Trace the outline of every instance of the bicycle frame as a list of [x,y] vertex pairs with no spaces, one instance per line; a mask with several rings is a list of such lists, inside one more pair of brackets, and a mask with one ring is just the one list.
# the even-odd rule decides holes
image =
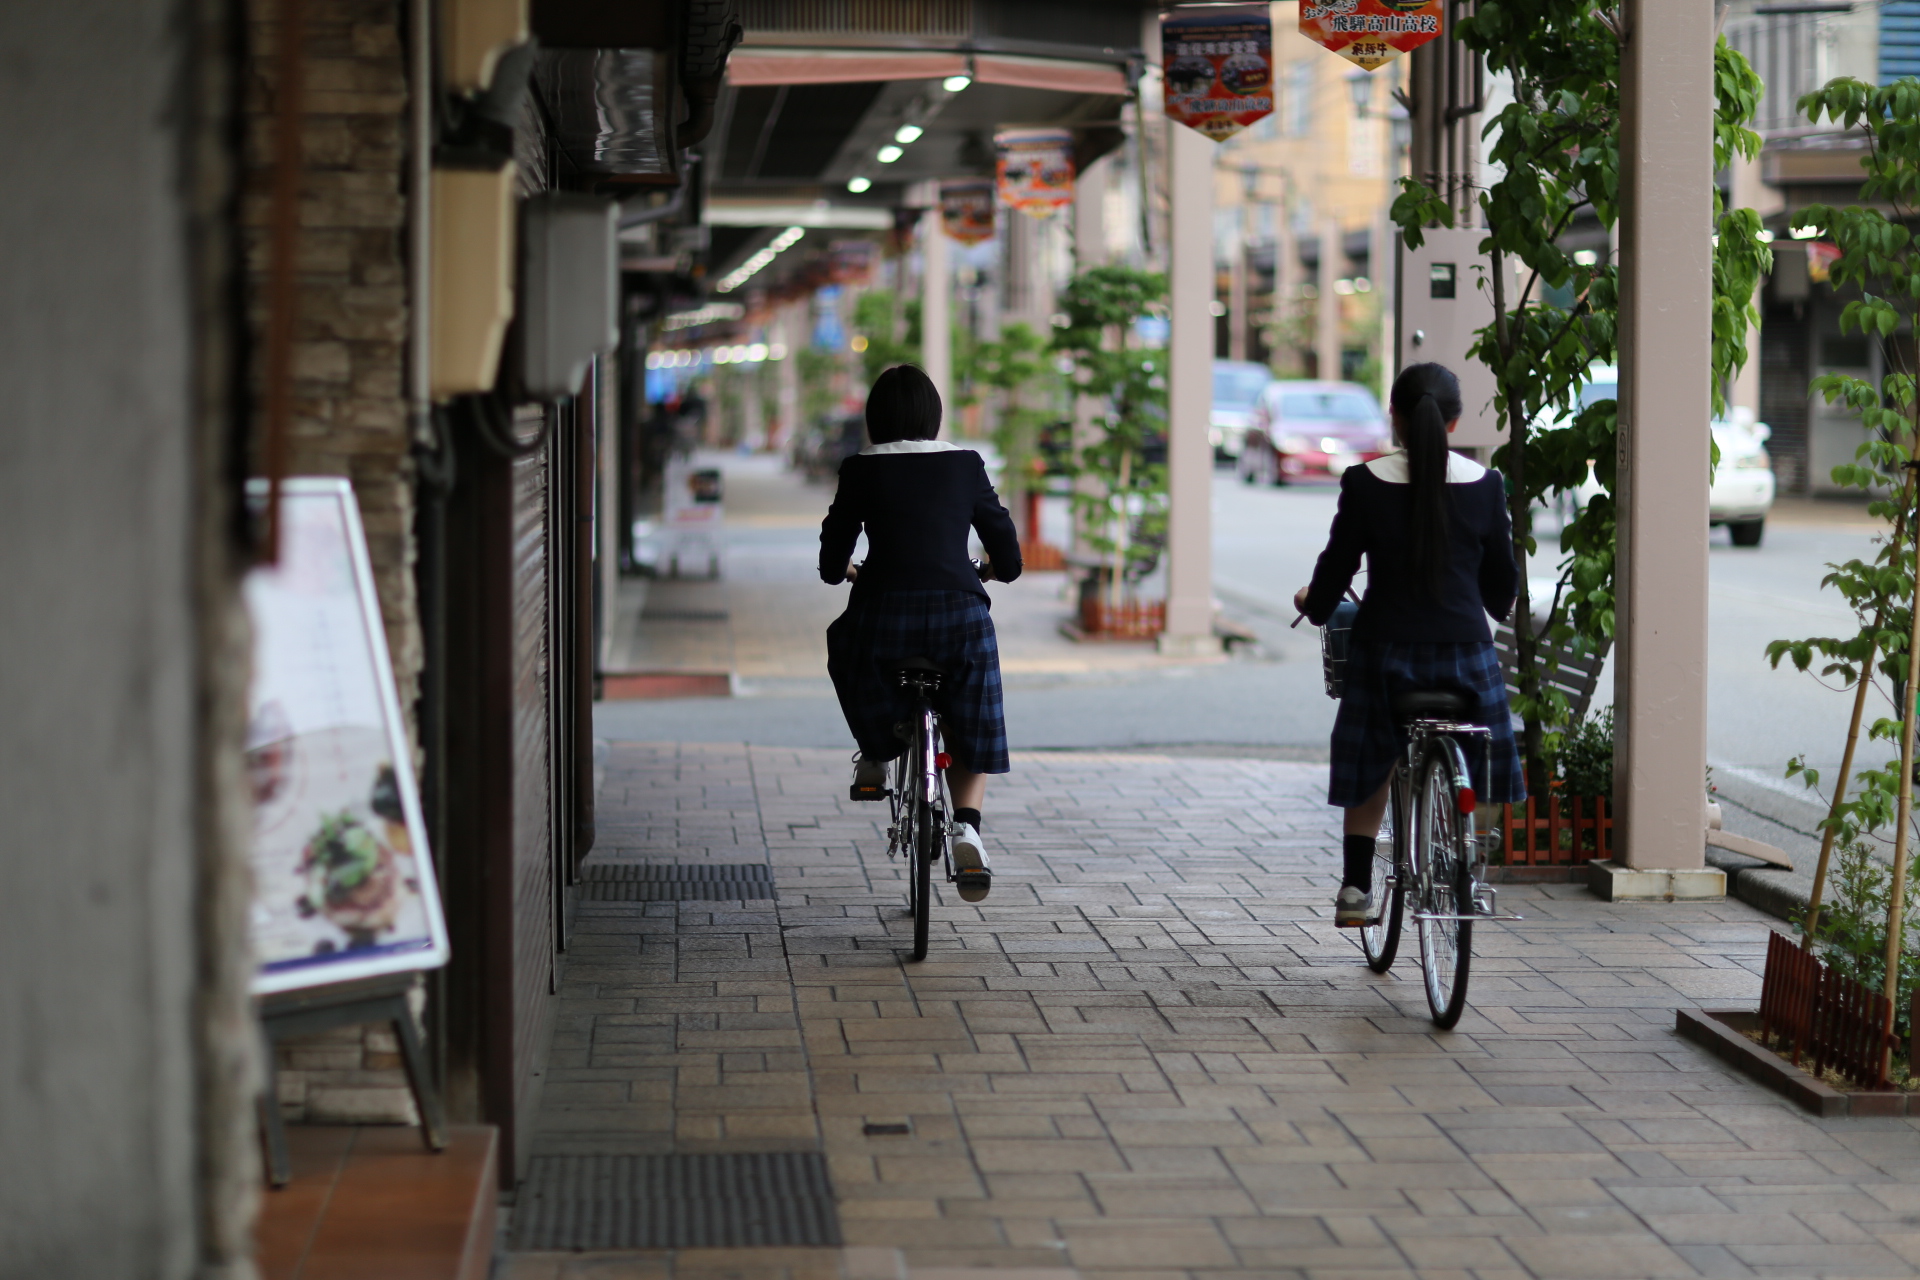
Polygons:
[[[1463,741],[1477,744],[1484,777],[1490,777],[1491,731],[1484,726],[1450,721],[1420,719],[1408,722],[1409,744],[1399,770],[1397,785],[1405,788],[1403,812],[1412,813],[1414,783],[1438,751],[1452,757],[1449,764],[1459,787],[1470,789],[1471,772],[1467,765]],[[1414,921],[1520,921],[1521,915],[1497,913],[1497,889],[1485,882],[1486,851],[1468,823],[1462,825],[1459,854],[1463,864],[1470,870],[1472,912],[1449,914],[1415,911],[1405,917]],[[1396,831],[1396,873],[1406,874],[1411,833],[1404,837]],[[1421,866],[1421,897],[1426,897],[1430,867]]]

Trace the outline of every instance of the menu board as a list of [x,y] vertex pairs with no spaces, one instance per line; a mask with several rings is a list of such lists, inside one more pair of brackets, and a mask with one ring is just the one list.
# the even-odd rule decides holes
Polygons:
[[1299,10],[1299,30],[1306,37],[1370,71],[1436,38],[1443,31],[1443,0],[1302,0]]
[[1164,110],[1167,117],[1220,143],[1273,111],[1272,32],[1268,6],[1262,4],[1216,8],[1164,17],[1161,24]]
[[350,482],[343,479],[299,478],[282,483],[280,563],[251,570],[243,587],[255,634],[246,757],[255,811],[251,934],[257,964],[252,991],[262,994],[437,967],[448,960],[446,932],[362,527]]
[[1073,200],[1075,173],[1072,150],[1073,135],[1065,129],[1003,130],[995,134],[998,188],[1002,200],[1013,208],[1043,219]]

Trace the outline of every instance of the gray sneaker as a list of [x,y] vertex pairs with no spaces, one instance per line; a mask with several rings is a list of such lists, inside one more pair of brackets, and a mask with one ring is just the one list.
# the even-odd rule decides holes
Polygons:
[[1356,887],[1344,886],[1339,891],[1335,899],[1334,922],[1337,927],[1348,928],[1363,927],[1370,923],[1370,894]]

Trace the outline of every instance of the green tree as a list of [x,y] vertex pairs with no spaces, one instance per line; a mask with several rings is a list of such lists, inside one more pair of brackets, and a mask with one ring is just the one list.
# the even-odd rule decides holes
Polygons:
[[1075,277],[1058,298],[1068,324],[1054,335],[1053,347],[1072,359],[1075,390],[1098,404],[1093,423],[1102,432],[1099,440],[1075,451],[1074,476],[1093,483],[1075,485],[1072,499],[1075,521],[1089,545],[1107,559],[1115,591],[1130,565],[1157,555],[1165,536],[1168,496],[1166,463],[1146,461],[1151,443],[1165,440],[1168,412],[1165,350],[1142,347],[1135,333],[1135,321],[1164,311],[1167,289],[1165,276],[1119,265],[1092,268]]
[[866,342],[860,354],[865,381],[869,385],[887,368],[906,363],[920,363],[922,359],[921,301],[913,298],[900,306],[891,290],[875,289],[863,293],[854,304],[852,330]]
[[[1869,510],[1891,525],[1871,556],[1830,565],[1821,585],[1836,588],[1857,618],[1853,634],[1773,641],[1766,651],[1776,668],[1784,657],[1802,672],[1821,662],[1820,675],[1855,693],[1855,716],[1840,774],[1832,782],[1809,933],[1831,962],[1867,980],[1887,973],[1890,949],[1900,951],[1902,971],[1913,968],[1906,926],[1873,913],[1903,914],[1911,889],[1897,857],[1893,883],[1882,885],[1859,862],[1860,851],[1898,838],[1910,743],[1905,741],[1915,589],[1914,544],[1920,529],[1914,474],[1916,426],[1920,419],[1914,334],[1920,317],[1920,252],[1910,228],[1920,220],[1920,80],[1905,78],[1881,88],[1843,77],[1800,99],[1799,108],[1815,124],[1823,118],[1865,134],[1868,145],[1859,205],[1809,205],[1794,216],[1793,225],[1829,240],[1840,256],[1829,264],[1829,285],[1847,299],[1839,316],[1842,332],[1858,332],[1880,345],[1886,371],[1879,383],[1842,374],[1815,377],[1811,389],[1858,416],[1864,432],[1853,463],[1833,468],[1832,479],[1869,497]],[[1900,756],[1848,778],[1864,703],[1876,691],[1887,697],[1896,714],[1872,719],[1867,739],[1901,744]],[[1838,892],[1826,915],[1819,915],[1827,848],[1836,846],[1843,852]],[[1786,770],[1817,789],[1821,776],[1795,758]],[[1889,934],[1901,937],[1901,946],[1888,947]]]
[[[1562,557],[1542,636],[1596,647],[1614,627],[1616,403],[1577,403],[1590,365],[1616,361],[1618,281],[1615,265],[1579,261],[1558,242],[1584,211],[1610,229],[1619,217],[1619,42],[1611,9],[1594,0],[1485,0],[1456,27],[1459,38],[1511,78],[1514,99],[1488,125],[1489,159],[1504,170],[1477,198],[1487,233],[1480,246],[1488,265],[1479,286],[1490,293],[1496,316],[1468,353],[1492,370],[1506,442],[1492,459],[1507,478],[1516,556],[1521,566],[1518,619],[1535,614],[1526,567],[1540,549],[1531,529],[1531,510],[1541,499],[1579,487],[1592,471],[1602,489],[1562,534]],[[1712,390],[1716,412],[1723,410],[1725,385],[1746,359],[1746,328],[1758,319],[1752,301],[1760,273],[1771,263],[1753,211],[1722,209],[1716,188]],[[1549,660],[1532,628],[1516,627],[1518,695],[1513,706],[1526,724],[1522,744],[1531,789],[1543,790],[1558,737],[1569,716],[1565,699],[1548,685]],[[1715,159],[1717,167],[1757,154],[1761,139],[1747,127],[1763,89],[1750,66],[1721,40],[1716,49]],[[1392,213],[1410,247],[1423,243],[1423,227],[1453,224],[1451,207],[1418,179],[1404,179]]]

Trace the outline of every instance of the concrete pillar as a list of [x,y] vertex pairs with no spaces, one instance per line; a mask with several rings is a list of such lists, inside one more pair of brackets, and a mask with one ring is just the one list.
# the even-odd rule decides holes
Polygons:
[[1333,285],[1344,256],[1341,227],[1337,219],[1329,218],[1323,221],[1320,233],[1320,252],[1317,276],[1318,292],[1315,339],[1318,379],[1338,381],[1341,377],[1341,345],[1339,300]]
[[922,365],[938,392],[948,418],[943,419],[948,436],[952,436],[957,425],[952,399],[951,283],[947,235],[942,228],[936,191],[933,207],[923,214],[920,220],[922,328],[923,342]]
[[1299,363],[1299,350],[1291,326],[1297,314],[1298,262],[1291,210],[1283,200],[1276,212],[1275,265],[1272,322],[1274,327],[1273,362],[1280,376],[1292,376]]
[[1212,628],[1212,573],[1211,520],[1212,452],[1209,442],[1214,276],[1212,168],[1215,144],[1190,128],[1169,127],[1169,185],[1171,209],[1169,244],[1169,527],[1166,557],[1169,578],[1166,629],[1160,640],[1161,652],[1197,656],[1221,651]]
[[1235,233],[1231,247],[1228,317],[1229,325],[1228,358],[1244,362],[1248,357],[1248,275],[1247,244],[1249,233],[1249,199],[1243,194],[1237,213]]
[[1704,868],[1709,465],[1713,51],[1713,7],[1628,0],[1622,88],[1621,348],[1615,774],[1617,866],[1596,863],[1594,890],[1611,898],[1703,897],[1724,894],[1724,874]]
[[790,445],[801,428],[800,417],[799,353],[806,340],[806,303],[789,303],[780,312],[776,341],[784,347],[784,356],[777,363],[777,393],[779,419],[770,447],[780,449]]
[[[1080,175],[1076,186],[1073,219],[1074,266],[1076,274],[1106,263],[1108,249],[1106,218],[1106,206],[1112,162],[1109,156],[1097,161]],[[1104,433],[1093,421],[1100,406],[1092,397],[1076,396],[1074,404],[1073,448],[1077,453],[1099,443]],[[1085,531],[1076,521],[1070,555],[1076,561],[1093,562],[1097,555],[1085,539]],[[1089,475],[1075,479],[1076,491],[1097,495],[1100,484]]]

